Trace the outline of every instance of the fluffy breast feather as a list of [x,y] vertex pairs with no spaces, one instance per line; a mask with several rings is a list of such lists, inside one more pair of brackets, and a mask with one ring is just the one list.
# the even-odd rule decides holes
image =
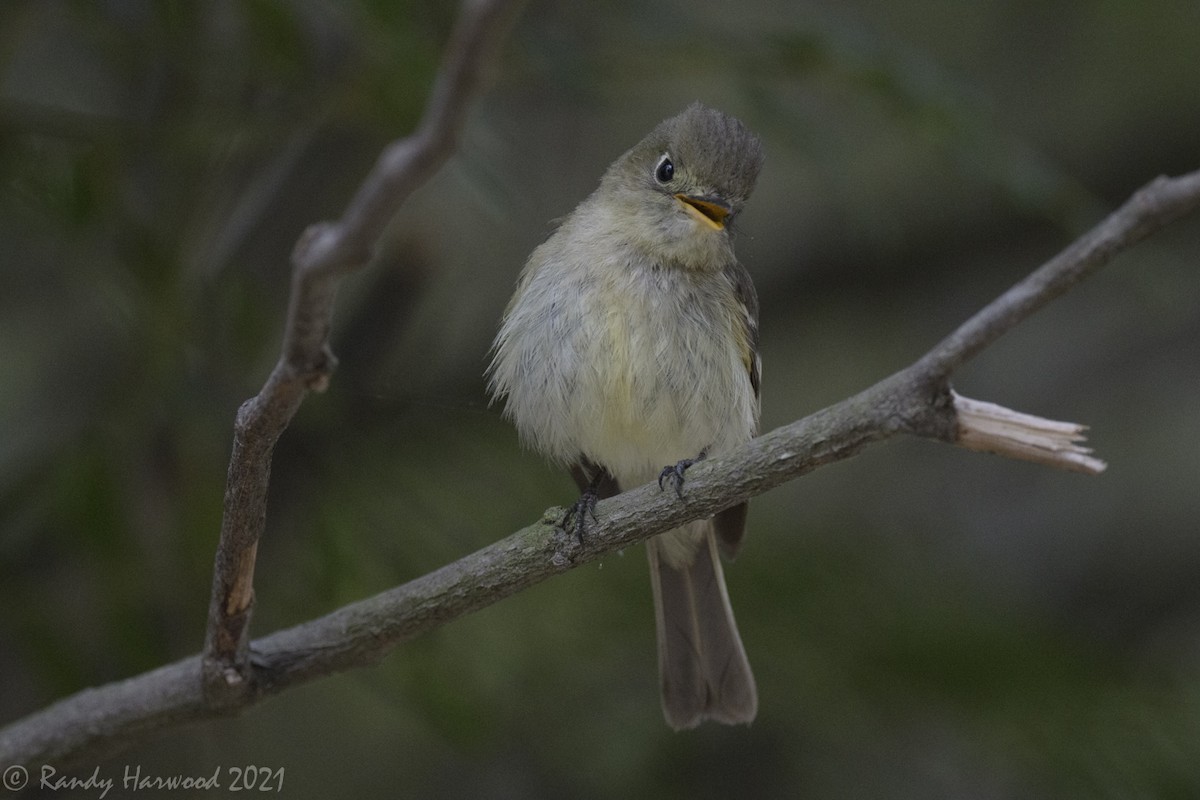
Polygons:
[[583,455],[609,469],[624,486],[636,485],[652,479],[663,465],[696,455],[703,448],[715,453],[752,436],[757,424],[757,402],[746,365],[747,353],[744,313],[724,273],[699,273],[676,268],[641,265],[618,246],[600,250],[617,255],[605,263],[574,263],[557,260],[550,240],[531,259],[531,266],[499,332],[491,374],[493,396],[505,398],[506,411],[527,443],[558,462],[569,463]]

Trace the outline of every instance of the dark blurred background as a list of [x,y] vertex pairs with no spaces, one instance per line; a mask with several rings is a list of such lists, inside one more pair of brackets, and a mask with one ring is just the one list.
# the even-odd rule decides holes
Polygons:
[[[641,547],[562,576],[403,646],[381,664],[289,691],[238,717],[169,731],[101,767],[109,775],[132,763],[153,774],[210,774],[219,764],[285,767],[287,797],[486,797],[1189,798],[1200,795],[1200,219],[1192,217],[1138,247],[995,345],[956,377],[960,392],[1047,417],[1085,422],[1108,472],[1088,478],[921,441],[890,441],[755,500],[747,547],[726,574],[762,699],[753,727],[671,733],[659,713],[650,591]],[[333,343],[342,363],[327,394],[310,396],[278,448],[266,537],[260,551],[254,631],[264,635],[418,576],[502,537],[575,496],[569,480],[519,448],[514,432],[486,402],[482,377],[491,337],[524,257],[595,184],[606,165],[657,123],[697,98],[735,114],[763,136],[769,159],[737,244],[762,296],[765,430],[854,393],[905,364],[1155,176],[1200,169],[1200,8],[1194,1],[854,0],[609,3],[531,3],[520,18],[453,161],[405,206],[370,269],[343,285]],[[60,697],[192,654],[201,646],[234,410],[261,385],[278,354],[292,243],[308,223],[338,215],[386,142],[413,128],[456,9],[444,1],[9,2],[0,11],[0,721],[11,721]]]

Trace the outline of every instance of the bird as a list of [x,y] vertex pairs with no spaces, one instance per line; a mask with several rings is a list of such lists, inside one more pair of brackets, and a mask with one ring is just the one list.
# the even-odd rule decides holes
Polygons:
[[[750,275],[734,255],[735,224],[753,189],[765,158],[760,139],[736,118],[697,102],[660,124],[610,165],[597,186],[528,257],[495,338],[486,377],[492,402],[502,402],[523,443],[569,471],[582,494],[563,520],[582,537],[597,500],[654,481],[681,494],[687,468],[703,458],[718,455],[752,438],[758,431],[761,375],[757,296]],[[706,719],[727,724],[750,724],[757,712],[757,688],[729,601],[720,555],[733,559],[743,542],[748,505],[744,502],[712,516],[653,537],[646,542],[655,612],[662,709],[667,723],[676,730],[691,729]]]

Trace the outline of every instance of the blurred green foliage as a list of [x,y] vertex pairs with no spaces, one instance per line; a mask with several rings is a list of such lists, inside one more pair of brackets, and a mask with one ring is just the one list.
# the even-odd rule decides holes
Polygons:
[[[650,599],[641,548],[570,573],[406,645],[381,665],[296,689],[240,717],[172,731],[103,767],[137,764],[156,774],[209,774],[216,765],[284,766],[288,796],[691,797],[1194,797],[1200,790],[1200,464],[1195,387],[1200,385],[1200,222],[1191,219],[1138,248],[995,346],[958,377],[961,392],[1043,415],[1087,422],[1110,472],[1092,480],[919,442],[891,442],[756,500],[747,549],[726,574],[763,699],[751,728],[668,732],[658,710]],[[524,256],[593,185],[606,165],[655,123],[697,98],[739,114],[766,139],[769,164],[745,216],[738,247],[763,296],[764,427],[774,427],[864,387],[904,364],[1156,174],[1196,170],[1200,83],[1193,56],[1200,9],[1184,0],[962,4],[939,0],[724,4],[614,0],[590,4],[532,3],[521,17],[453,162],[404,208],[369,269],[342,289],[333,344],[342,364],[328,393],[310,397],[278,447],[257,585],[256,632],[293,624],[444,565],[572,499],[571,482],[525,452],[484,396],[481,375],[495,325]],[[278,353],[292,242],[309,223],[338,214],[387,141],[412,129],[426,97],[455,8],[438,2],[228,0],[112,2],[8,2],[0,10],[0,716],[10,721],[66,694],[197,652],[202,639],[234,410],[261,385]]]

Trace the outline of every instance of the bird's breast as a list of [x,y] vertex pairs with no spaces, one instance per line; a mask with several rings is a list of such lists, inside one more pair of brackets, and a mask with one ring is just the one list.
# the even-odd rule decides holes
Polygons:
[[719,275],[697,275],[678,270],[648,267],[612,271],[592,282],[583,300],[591,306],[593,324],[584,326],[575,348],[580,354],[571,411],[581,452],[607,468],[625,484],[645,482],[665,464],[696,455],[701,449],[719,450],[750,437],[755,426],[756,406],[733,323],[738,310],[731,291]]

